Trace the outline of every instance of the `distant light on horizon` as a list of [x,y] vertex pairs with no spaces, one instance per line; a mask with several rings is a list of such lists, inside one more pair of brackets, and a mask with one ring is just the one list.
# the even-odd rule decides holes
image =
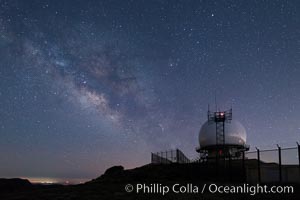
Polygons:
[[67,178],[59,178],[41,177],[21,177],[22,179],[26,179],[30,181],[33,184],[61,184],[66,185],[75,184],[79,184],[84,183],[91,180],[92,179],[85,179]]

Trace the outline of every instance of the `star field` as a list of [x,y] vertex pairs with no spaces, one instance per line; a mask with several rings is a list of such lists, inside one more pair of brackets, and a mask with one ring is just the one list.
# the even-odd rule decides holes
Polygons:
[[278,144],[285,146],[294,146],[300,137],[300,91],[300,27],[299,2],[295,1],[158,1],[154,0],[128,1],[115,0],[107,1],[49,1],[4,1],[0,2],[0,159],[0,177],[47,177],[65,179],[88,179],[96,177],[111,165],[123,165],[128,168],[150,163],[150,152],[178,148],[191,158],[196,156],[195,148],[198,144],[198,131],[206,119],[207,103],[214,104],[216,95],[219,109],[227,109],[233,106],[233,117],[241,122],[247,130],[247,142],[252,147],[270,148]]

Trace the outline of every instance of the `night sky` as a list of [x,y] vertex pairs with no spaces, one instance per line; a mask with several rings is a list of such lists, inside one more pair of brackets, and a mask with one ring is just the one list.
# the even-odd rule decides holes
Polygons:
[[198,132],[206,119],[207,105],[214,107],[216,97],[218,108],[225,109],[233,108],[233,118],[241,122],[247,131],[247,142],[252,148],[256,146],[263,149],[274,148],[277,143],[284,147],[295,146],[300,136],[300,1],[260,1],[214,1],[210,0],[186,1],[160,1],[156,0],[116,1],[80,1],[76,0],[44,1],[6,1],[0,0],[0,177],[27,177],[38,180],[71,180],[96,178],[112,165],[124,165],[127,169],[150,163],[150,153],[169,149],[180,148],[190,159],[197,156],[195,149],[198,145]]

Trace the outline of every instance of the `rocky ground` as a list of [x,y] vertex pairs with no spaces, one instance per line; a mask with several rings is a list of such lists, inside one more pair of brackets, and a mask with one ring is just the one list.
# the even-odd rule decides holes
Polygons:
[[[168,165],[147,165],[135,169],[125,170],[120,166],[116,166],[109,169],[100,177],[84,184],[67,186],[59,185],[32,185],[29,181],[20,179],[0,179],[0,199],[7,200],[15,200],[19,199],[26,200],[81,200],[102,200],[107,199],[111,200],[126,199],[130,200],[143,199],[198,199],[210,200],[219,199],[288,199],[300,199],[300,185],[294,185],[294,194],[259,194],[251,196],[250,194],[212,194],[207,191],[195,193],[191,193],[177,194],[170,192],[165,195],[159,194],[137,194],[135,190],[129,193],[125,191],[125,187],[128,183],[136,187],[136,184],[144,184],[148,185],[156,183],[162,186],[169,186],[170,188],[177,183],[185,187],[189,183],[202,189],[203,184],[208,184],[213,183],[223,185],[239,185],[244,184],[244,176],[240,169],[234,169],[230,172],[226,172],[226,177],[220,176],[213,167],[205,166],[197,164],[172,164]],[[283,185],[291,185],[286,183]]]

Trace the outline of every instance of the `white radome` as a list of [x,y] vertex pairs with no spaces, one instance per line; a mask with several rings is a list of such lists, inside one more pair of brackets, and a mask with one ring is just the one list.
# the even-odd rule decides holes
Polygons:
[[[225,145],[240,145],[244,146],[246,143],[246,131],[242,124],[237,121],[233,120],[232,119],[229,123],[225,122]],[[207,122],[202,125],[199,135],[199,140],[200,148],[203,148],[216,145],[216,124],[214,123],[209,123]]]

